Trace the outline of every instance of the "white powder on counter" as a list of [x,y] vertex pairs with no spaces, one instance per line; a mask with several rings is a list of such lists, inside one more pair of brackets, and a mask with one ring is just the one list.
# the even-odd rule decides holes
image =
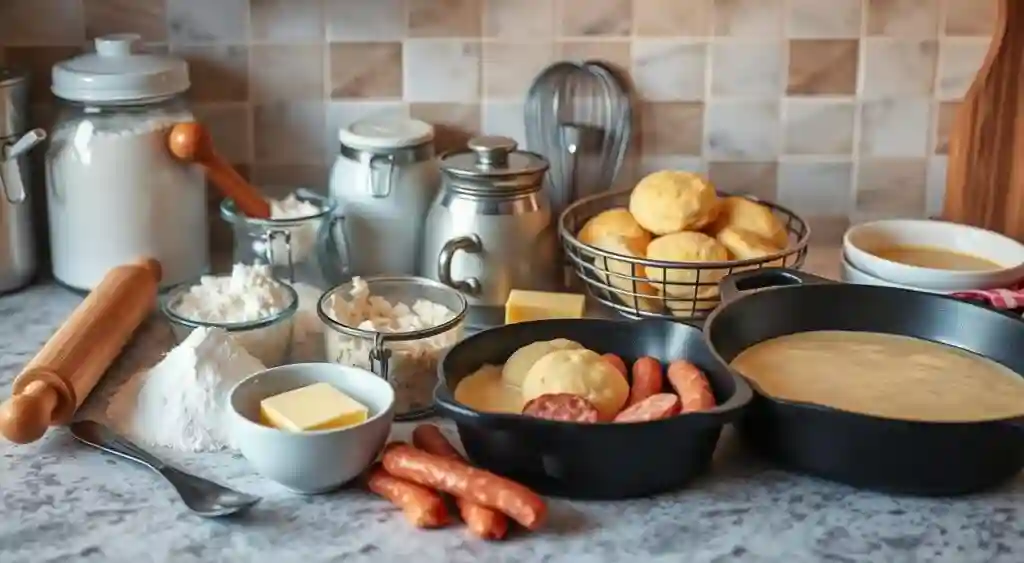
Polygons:
[[[171,308],[178,315],[187,319],[209,323],[231,324],[257,322],[278,315],[292,305],[292,296],[284,284],[274,278],[268,265],[235,264],[229,276],[203,276],[198,284],[191,287]],[[246,330],[231,330],[231,336],[251,354],[268,365],[279,365],[286,358],[292,335],[292,318],[286,318],[264,327]]]
[[299,307],[295,317],[292,340],[291,359],[292,363],[317,362],[323,362],[325,358],[323,335],[324,325],[317,312],[318,303],[323,293],[321,289],[310,284],[299,282],[292,285],[299,297]]
[[214,451],[230,446],[230,429],[227,416],[229,390],[239,381],[266,368],[263,364],[239,346],[222,329],[199,327],[149,371],[139,372],[112,397],[105,414],[114,427],[129,438],[147,446],[162,447],[191,452]]

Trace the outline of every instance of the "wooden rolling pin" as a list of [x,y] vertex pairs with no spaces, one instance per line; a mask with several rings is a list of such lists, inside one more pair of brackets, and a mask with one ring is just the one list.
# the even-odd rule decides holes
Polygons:
[[1024,243],[1024,0],[999,0],[999,13],[994,35],[985,60],[956,114],[949,136],[949,159],[943,213],[944,219],[997,231]]
[[13,382],[11,397],[0,406],[0,433],[10,441],[22,444],[32,442],[40,438],[49,426],[67,424],[154,306],[158,285],[162,272],[159,262],[150,259],[111,269],[101,282],[74,311]]
[[186,122],[175,125],[168,136],[168,147],[172,154],[182,161],[198,163],[205,167],[208,178],[225,197],[232,199],[243,214],[250,217],[264,219],[270,218],[271,213],[269,204],[256,188],[247,182],[214,148],[210,134],[197,122]]

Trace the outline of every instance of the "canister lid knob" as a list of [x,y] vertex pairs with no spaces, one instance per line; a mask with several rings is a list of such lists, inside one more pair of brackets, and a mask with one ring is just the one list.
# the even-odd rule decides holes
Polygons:
[[502,136],[480,136],[470,139],[467,145],[470,150],[474,152],[478,166],[501,168],[507,167],[510,154],[516,151],[518,146],[515,140],[511,138]]

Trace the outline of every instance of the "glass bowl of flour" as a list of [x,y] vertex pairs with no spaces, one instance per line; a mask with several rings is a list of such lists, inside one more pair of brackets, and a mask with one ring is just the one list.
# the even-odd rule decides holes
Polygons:
[[298,295],[294,288],[275,279],[268,265],[235,264],[230,274],[202,276],[199,280],[183,284],[173,289],[161,300],[160,309],[169,322],[176,341],[180,343],[197,327],[216,327],[226,330],[234,341],[269,368],[286,362],[290,351],[295,314],[299,305]]

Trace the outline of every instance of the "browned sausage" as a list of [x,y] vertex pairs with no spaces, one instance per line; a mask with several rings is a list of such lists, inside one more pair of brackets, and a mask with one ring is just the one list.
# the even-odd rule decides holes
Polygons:
[[405,443],[392,443],[386,447],[382,457],[382,464],[390,474],[476,503],[502,512],[526,528],[534,531],[542,525],[547,515],[547,506],[542,498],[525,486],[487,471],[473,467],[461,460],[452,459],[430,454]]
[[543,419],[567,422],[586,423],[598,423],[600,413],[594,405],[585,398],[577,395],[565,393],[539,395],[524,406],[522,414]]
[[397,478],[389,474],[378,465],[371,469],[367,483],[368,488],[373,492],[387,499],[400,508],[408,521],[414,526],[421,528],[436,528],[444,526],[451,521],[443,499],[440,494],[421,485]]
[[[472,534],[483,539],[499,540],[505,537],[508,529],[508,519],[501,513],[492,509],[461,498],[456,498],[456,502],[463,520]],[[447,458],[459,460],[463,459],[459,453],[448,441],[437,426],[430,424],[421,424],[415,428],[412,434],[413,445],[429,453]]]
[[618,355],[611,353],[607,353],[602,355],[603,358],[620,372],[622,376],[628,378],[629,374],[628,369],[624,361]]
[[663,386],[662,364],[656,359],[651,357],[643,357],[634,362],[632,369],[632,378],[627,406],[631,406],[640,402],[653,395],[661,393]]
[[682,413],[691,412],[709,409],[716,407],[716,401],[708,381],[701,370],[693,364],[684,360],[678,360],[671,363],[667,371],[668,380],[672,387],[679,396],[682,403]]
[[677,395],[670,393],[658,393],[626,408],[615,417],[614,422],[622,423],[637,422],[644,422],[662,419],[680,414],[681,402]]

